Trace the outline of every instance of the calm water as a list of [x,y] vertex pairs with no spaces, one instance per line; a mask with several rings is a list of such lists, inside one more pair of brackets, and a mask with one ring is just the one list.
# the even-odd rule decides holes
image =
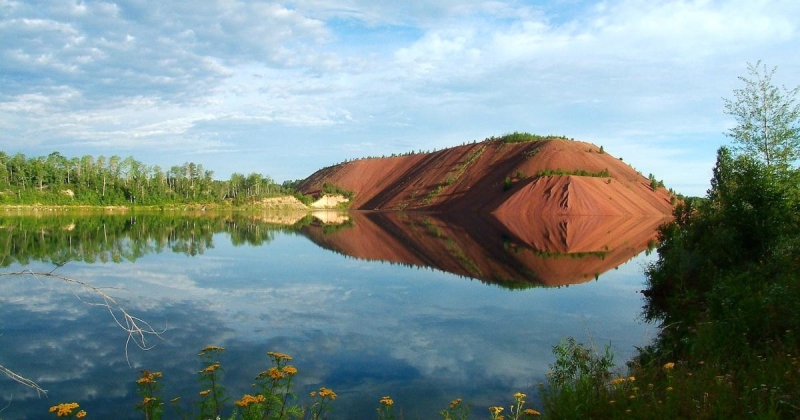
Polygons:
[[[186,405],[197,399],[198,350],[208,345],[224,346],[224,383],[234,400],[249,391],[254,375],[268,367],[267,350],[293,355],[300,403],[307,403],[308,392],[325,385],[338,393],[332,418],[374,418],[379,398],[390,394],[406,418],[433,418],[457,396],[471,404],[476,418],[484,415],[489,405],[509,405],[516,390],[533,396],[553,360],[550,348],[565,336],[611,345],[620,364],[655,334],[655,327],[640,322],[642,265],[654,257],[645,255],[641,235],[625,240],[614,229],[631,230],[626,223],[601,222],[599,229],[612,235],[605,244],[575,240],[564,249],[538,249],[537,238],[524,238],[519,230],[483,220],[453,225],[432,217],[361,215],[339,218],[339,226],[306,218],[291,227],[276,225],[274,214],[255,217],[111,216],[62,215],[43,217],[0,217],[0,250],[5,273],[25,270],[51,272],[102,287],[126,309],[163,333],[148,339],[149,351],[126,343],[127,334],[117,326],[92,293],[54,278],[28,276],[0,276],[0,364],[40,384],[48,393],[45,398],[5,377],[0,377],[1,418],[43,418],[56,403],[77,401],[95,418],[137,417],[135,383],[140,369],[163,370],[164,398],[182,396]],[[541,286],[576,282],[566,288]]]

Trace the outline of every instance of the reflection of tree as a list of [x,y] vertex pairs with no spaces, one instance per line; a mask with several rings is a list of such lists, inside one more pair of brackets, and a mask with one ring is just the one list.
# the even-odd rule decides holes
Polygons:
[[51,262],[58,265],[71,261],[82,261],[88,263],[134,261],[148,254],[161,253],[166,250],[191,256],[203,254],[207,249],[213,248],[213,236],[218,233],[229,234],[232,245],[261,245],[275,240],[275,230],[290,231],[294,228],[261,222],[254,218],[238,215],[191,217],[180,215],[149,214],[141,215],[102,215],[90,216],[56,215],[41,217],[26,216],[0,217],[0,267],[7,267],[15,263],[25,265],[33,261]]
[[[13,264],[27,265],[34,261],[49,262],[59,266],[71,261],[80,261],[88,263],[134,261],[148,254],[170,251],[191,256],[202,254],[213,246],[213,234],[228,233],[233,245],[261,245],[275,240],[275,230],[290,231],[295,228],[261,222],[254,218],[228,215],[224,216],[196,217],[157,214],[139,215],[103,215],[69,215],[1,217],[0,225],[0,266],[7,267]],[[82,281],[61,276],[52,272],[44,273],[24,272],[0,273],[0,276],[26,276],[54,279],[82,289],[87,295],[75,294],[83,303],[106,308],[118,326],[127,332],[126,348],[131,341],[144,350],[150,348],[146,338],[161,334],[147,322],[130,314],[112,297],[102,289]],[[47,392],[36,383],[0,364],[0,373],[40,393]]]

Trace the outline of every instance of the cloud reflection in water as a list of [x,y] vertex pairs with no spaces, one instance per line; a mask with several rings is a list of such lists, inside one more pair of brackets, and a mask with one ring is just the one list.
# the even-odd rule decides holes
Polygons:
[[[213,233],[213,245],[194,257],[172,252],[153,252],[116,264],[71,262],[58,269],[59,274],[101,286],[123,287],[111,292],[131,313],[167,330],[150,351],[129,348],[130,367],[125,360],[125,333],[116,327],[104,309],[88,306],[76,299],[70,286],[51,280],[34,280],[29,277],[6,277],[0,284],[0,363],[37,382],[50,391],[47,399],[7,379],[0,380],[0,397],[12,401],[4,415],[10,418],[41,417],[52,404],[76,400],[95,417],[120,416],[118,409],[134,417],[135,381],[139,369],[163,370],[166,399],[179,395],[190,401],[197,393],[198,350],[209,344],[224,346],[225,383],[233,398],[249,391],[252,378],[267,366],[266,351],[273,350],[291,354],[298,369],[298,392],[329,386],[339,394],[333,415],[372,417],[379,397],[391,394],[407,415],[426,417],[447,406],[451,399],[460,397],[480,408],[505,402],[519,389],[532,396],[552,360],[550,349],[561,337],[572,336],[602,344],[611,342],[623,362],[634,346],[646,344],[648,327],[636,321],[640,306],[642,256],[602,276],[602,280],[565,288],[535,288],[515,292],[436,270],[378,263],[346,257],[321,249],[303,237],[292,233],[278,233],[266,244],[233,246],[227,233]],[[53,266],[33,261],[24,268],[48,272]]]

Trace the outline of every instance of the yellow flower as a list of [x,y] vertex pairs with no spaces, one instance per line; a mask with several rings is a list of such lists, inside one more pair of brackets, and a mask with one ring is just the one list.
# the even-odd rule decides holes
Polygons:
[[162,372],[151,372],[147,370],[141,370],[141,377],[135,382],[138,384],[144,384],[155,383],[157,378],[162,378]]
[[79,404],[75,403],[62,403],[55,406],[50,407],[49,412],[55,412],[58,417],[63,417],[71,415],[73,410],[79,407]]
[[625,382],[627,380],[624,378],[616,378],[611,381],[610,384],[615,386]]
[[316,391],[311,391],[310,393],[310,397],[313,398],[316,396]]
[[292,357],[282,353],[274,352],[268,352],[267,354],[274,359],[280,361],[280,360],[291,361]]
[[201,396],[206,396],[211,393],[211,390],[209,389],[199,392],[200,397]]
[[291,376],[296,374],[298,372],[296,368],[294,366],[288,365],[282,368],[283,373],[284,373]]
[[142,402],[141,405],[144,406],[148,405],[151,402],[155,401],[157,399],[153,397],[145,397]]
[[497,415],[505,409],[502,407],[496,406],[492,406],[488,408],[491,413],[496,416]]
[[541,413],[534,409],[528,408],[523,411],[523,414],[530,416],[541,416]]
[[203,356],[205,354],[211,352],[218,351],[220,352],[225,350],[225,348],[224,347],[212,346],[208,346],[201,350],[199,356]]
[[217,362],[215,363],[210,365],[206,367],[197,373],[203,374],[206,373],[212,373],[219,368],[220,368],[220,364],[221,363]]
[[239,407],[246,407],[252,404],[261,403],[266,401],[265,397],[262,395],[253,396],[249,394],[245,394],[241,399],[235,402],[235,405]]
[[284,373],[279,370],[279,369],[275,367],[271,367],[268,371],[268,375],[271,379],[276,381],[284,378],[285,377]]
[[394,402],[391,397],[387,396],[385,396],[381,398],[380,403],[387,406],[391,406],[395,403]]
[[84,418],[87,414],[88,413],[84,410],[82,410],[77,413],[76,414],[76,418]]
[[667,371],[674,369],[676,363],[670,362],[663,365],[663,369]]
[[330,398],[330,400],[335,400],[337,397],[336,393],[332,390],[327,388],[321,387],[319,393],[320,397],[325,398]]
[[628,379],[629,382],[633,382],[637,379],[633,376],[630,376]]
[[453,409],[459,405],[462,401],[462,400],[463,399],[459,398],[452,401],[451,401],[450,405],[450,409]]

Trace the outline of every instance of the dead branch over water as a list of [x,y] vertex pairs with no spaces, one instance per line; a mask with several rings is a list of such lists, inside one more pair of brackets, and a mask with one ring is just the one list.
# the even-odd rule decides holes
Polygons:
[[[11,276],[30,276],[39,280],[43,278],[59,280],[68,284],[74,285],[100,298],[100,301],[94,302],[86,300],[77,293],[73,293],[78,300],[90,306],[100,306],[106,308],[116,324],[127,333],[125,352],[126,360],[130,366],[128,355],[128,349],[131,342],[144,351],[150,349],[154,346],[148,343],[148,339],[153,337],[160,338],[164,330],[157,331],[146,321],[130,314],[127,310],[105,291],[117,289],[112,287],[101,288],[86,282],[55,274],[55,270],[48,272],[36,272],[29,270],[7,273],[0,273],[0,277]],[[12,371],[0,364],[0,372],[17,382],[35,390],[40,394],[45,394],[48,392],[35,382]]]

